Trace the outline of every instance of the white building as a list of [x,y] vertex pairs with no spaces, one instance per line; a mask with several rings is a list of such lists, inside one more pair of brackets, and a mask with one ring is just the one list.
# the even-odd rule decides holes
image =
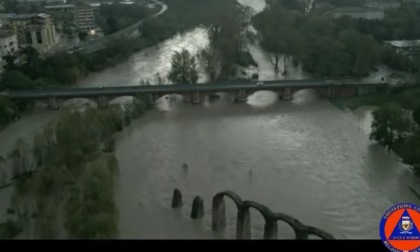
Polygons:
[[365,5],[365,7],[370,8],[374,8],[383,10],[387,9],[398,8],[402,5],[401,4],[399,1],[393,0],[383,0],[381,1],[367,1]]
[[384,17],[384,10],[376,8],[370,8],[350,7],[346,7],[344,8],[336,8],[326,13],[326,15],[334,18],[338,18],[343,16],[347,16],[356,19],[383,19]]
[[91,4],[85,3],[81,3],[76,5],[75,16],[75,25],[82,31],[90,32],[91,31],[95,31],[96,29],[95,21],[94,8]]
[[388,47],[389,48],[393,48],[397,53],[408,54],[412,53],[416,51],[420,51],[420,40],[396,40],[392,41],[384,41],[384,45]]
[[3,59],[3,57],[8,55],[17,53],[18,49],[17,35],[10,31],[1,30],[0,33],[0,65],[4,66],[5,62]]

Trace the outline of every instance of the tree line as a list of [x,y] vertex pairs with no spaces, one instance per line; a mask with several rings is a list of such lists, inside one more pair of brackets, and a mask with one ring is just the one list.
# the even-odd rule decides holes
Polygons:
[[[11,56],[6,57],[7,64],[0,80],[0,92],[11,90],[18,90],[37,89],[66,86],[71,86],[92,72],[96,72],[124,61],[131,55],[133,51],[137,50],[138,44],[136,39],[128,40],[116,40],[110,43],[106,49],[87,55],[78,53],[70,54],[63,52],[57,53],[49,57],[42,57],[33,47],[26,47],[23,51],[23,64],[15,65],[15,57]],[[22,112],[31,107],[32,102],[13,101],[0,97],[0,129],[19,116]]]
[[[334,20],[316,13],[307,15],[300,9],[288,9],[282,1],[271,1],[269,7],[257,15],[253,17],[252,22],[260,34],[260,44],[268,53],[267,57],[272,61],[274,71],[287,74],[287,69],[290,64],[302,64],[303,69],[314,76],[323,77],[360,77],[368,75],[374,69],[377,64],[382,63],[398,70],[418,70],[417,64],[405,57],[396,53],[392,50],[382,47],[381,43],[384,38],[380,34],[390,33],[385,39],[408,38],[413,36],[398,36],[399,32],[409,30],[413,27],[412,21],[415,15],[418,20],[418,11],[411,10],[406,16],[407,5],[392,11],[382,20],[360,20],[344,17]],[[284,68],[279,70],[281,61],[283,61]],[[417,9],[419,9],[419,5],[415,5]],[[398,15],[398,21],[395,20]]]
[[420,89],[415,89],[413,90],[406,90],[390,96],[387,102],[383,102],[373,113],[372,130],[370,134],[370,139],[380,144],[390,151],[392,150],[400,156],[402,162],[412,167],[416,174],[420,176],[420,156],[418,155],[420,148]]
[[[206,27],[210,33],[210,26],[217,28],[210,47],[200,54],[200,62],[206,62],[206,71],[212,80],[222,76],[226,76],[234,70],[234,63],[245,65],[256,64],[243,46],[245,18],[245,10],[234,0],[216,0],[212,1],[202,0],[178,0],[176,1],[168,1],[168,10],[157,18],[146,19],[142,28],[143,34],[141,38],[134,39],[118,40],[111,42],[106,49],[87,55],[75,53],[71,54],[61,52],[46,58],[42,57],[30,46],[23,51],[25,62],[21,65],[15,65],[13,56],[6,57],[7,66],[0,82],[0,92],[6,90],[17,90],[42,88],[72,85],[90,73],[102,70],[125,60],[134,52],[153,45],[178,33],[187,31],[198,26]],[[21,112],[28,108],[31,104],[7,100],[0,97],[0,128],[19,116]],[[122,7],[116,11],[112,11],[110,6],[104,6],[103,10],[109,17],[126,9]],[[223,18],[224,22],[218,22],[217,18]],[[130,15],[135,16],[134,10]]]
[[113,134],[131,123],[132,119],[141,115],[151,104],[140,98],[131,103],[123,106],[113,105],[104,110],[90,108],[82,112],[78,111],[66,111],[55,121],[46,126],[43,132],[35,136],[32,142],[27,142],[21,139],[17,141],[15,148],[10,154],[11,166],[10,177],[15,183],[6,222],[0,224],[0,238],[11,238],[23,231],[31,232],[30,237],[41,238],[58,238],[63,226],[69,238],[88,239],[97,239],[116,238],[118,229],[118,215],[114,200],[114,178],[118,173],[118,162],[113,153],[115,146]]
[[102,28],[104,35],[108,35],[116,32],[130,26],[131,25],[146,17],[148,13],[147,9],[143,6],[138,4],[127,5],[123,4],[114,3],[112,4],[104,4],[100,6],[96,16],[95,17],[95,21],[98,26]]
[[[202,0],[180,0],[176,1],[168,1],[168,10],[157,19],[144,20],[143,33],[144,38],[156,42],[160,42],[176,34],[200,27],[206,30],[210,42],[208,47],[204,48],[196,55],[190,55],[191,52],[175,53],[172,62],[174,68],[183,69],[192,69],[200,63],[208,76],[210,81],[226,80],[235,74],[235,65],[247,66],[256,64],[245,47],[246,35],[246,29],[249,23],[249,18],[250,14],[249,9],[242,6],[234,0],[216,0],[212,1]],[[187,80],[176,80],[175,74],[170,74],[169,79],[176,83],[184,82],[187,83],[195,83]],[[176,63],[189,58],[193,59],[187,62],[190,66],[181,67]],[[192,80],[197,79],[192,76]]]

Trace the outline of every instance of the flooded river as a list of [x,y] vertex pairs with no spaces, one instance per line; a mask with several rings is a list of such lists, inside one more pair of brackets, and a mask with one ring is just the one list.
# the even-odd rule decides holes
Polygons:
[[[290,214],[304,223],[324,229],[338,238],[378,238],[379,221],[382,215],[392,204],[405,201],[420,203],[408,189],[408,185],[419,184],[393,154],[386,153],[382,148],[370,142],[368,138],[371,119],[370,108],[362,108],[353,113],[340,111],[325,100],[320,99],[309,89],[297,93],[292,102],[278,101],[274,93],[258,92],[249,97],[247,104],[235,104],[223,99],[215,103],[192,106],[159,102],[154,110],[137,120],[118,136],[116,154],[120,164],[121,173],[118,178],[116,198],[119,208],[119,237],[136,239],[157,238],[234,238],[236,211],[233,203],[227,200],[228,224],[227,232],[215,236],[211,231],[211,198],[218,192],[225,190],[234,190],[244,199],[257,201],[265,204],[275,211]],[[177,36],[158,45],[133,55],[127,62],[93,75],[80,82],[80,86],[138,85],[141,80],[153,81],[158,73],[162,76],[166,75],[170,67],[169,58],[175,50],[188,49],[193,53],[208,44],[205,30],[196,29],[185,34]],[[33,113],[12,124],[0,133],[0,153],[5,154],[12,149],[14,142],[20,137],[28,138],[57,115],[57,111],[53,112],[40,108]],[[263,51],[258,46],[249,45],[251,53],[257,61],[261,80],[273,78],[272,73]],[[189,217],[193,197],[199,195],[204,199],[205,217],[200,221],[192,221]],[[173,188],[179,188],[184,196],[184,206],[181,211],[173,211],[170,207]],[[254,238],[262,238],[263,220],[258,213],[252,211],[252,234]],[[292,229],[279,222],[279,238],[292,238]],[[0,210],[4,210],[7,205],[10,189],[0,190]],[[263,1],[240,0],[242,4],[251,5],[258,12],[265,6]],[[297,70],[291,70],[288,78],[305,78],[304,74]],[[183,162],[190,166],[187,172],[181,169]],[[199,81],[206,81],[202,73]]]

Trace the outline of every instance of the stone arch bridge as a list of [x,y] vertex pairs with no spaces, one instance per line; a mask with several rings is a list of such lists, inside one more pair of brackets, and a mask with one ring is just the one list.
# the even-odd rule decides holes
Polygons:
[[[225,198],[229,198],[233,201],[237,208],[236,239],[251,239],[251,219],[250,210],[251,208],[257,210],[263,217],[265,222],[264,231],[264,239],[277,239],[278,228],[277,223],[279,220],[287,223],[294,231],[295,235],[295,239],[308,239],[310,234],[323,239],[335,239],[331,234],[315,227],[305,225],[298,220],[284,213],[274,212],[266,206],[257,202],[248,200],[242,200],[234,191],[223,191],[218,193],[213,197],[212,206],[212,230],[219,231],[226,229],[226,219]],[[203,217],[204,213],[204,204],[202,199],[198,196],[194,198],[191,214],[191,217],[195,219]],[[172,206],[174,208],[178,208],[183,205],[181,192],[176,188],[173,193]]]
[[272,91],[278,94],[280,99],[288,100],[292,98],[294,93],[304,89],[311,89],[315,90],[323,97],[330,99],[337,97],[348,97],[361,95],[374,94],[387,91],[388,84],[384,83],[368,83],[355,80],[278,80],[274,81],[264,81],[263,85],[257,85],[257,82],[243,81],[235,81],[223,83],[191,84],[158,85],[144,86],[121,86],[111,87],[44,89],[16,91],[1,94],[3,96],[18,100],[35,100],[47,103],[49,108],[54,109],[58,109],[64,101],[75,98],[85,98],[93,101],[98,104],[98,107],[106,107],[110,101],[118,97],[125,96],[136,96],[140,95],[145,96],[153,102],[163,96],[171,94],[178,94],[183,96],[185,101],[191,103],[199,103],[203,101],[205,97],[214,93],[225,92],[232,94],[237,102],[245,102],[248,96],[254,92],[263,90]]

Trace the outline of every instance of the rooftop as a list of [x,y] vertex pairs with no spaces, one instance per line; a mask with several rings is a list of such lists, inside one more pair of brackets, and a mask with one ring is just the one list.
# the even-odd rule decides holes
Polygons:
[[69,8],[74,8],[74,5],[72,4],[62,4],[60,5],[55,5],[45,6],[46,9],[54,9]]
[[93,6],[93,4],[92,3],[78,2],[80,3],[76,3],[76,7],[79,8],[92,8]]
[[356,7],[344,7],[340,8],[336,8],[332,11],[335,13],[357,13],[374,12],[383,12],[383,10],[376,8],[357,7]]
[[11,31],[7,30],[0,30],[0,39],[6,38],[11,36],[15,34]]
[[17,14],[9,18],[12,19],[27,19],[35,17],[45,18],[44,19],[49,17],[49,15],[48,14],[41,13],[37,14]]
[[7,19],[12,17],[16,15],[17,14],[11,13],[0,13],[0,19]]
[[403,48],[416,47],[420,47],[420,40],[396,40],[394,41],[384,41],[384,43],[391,45],[395,47]]

